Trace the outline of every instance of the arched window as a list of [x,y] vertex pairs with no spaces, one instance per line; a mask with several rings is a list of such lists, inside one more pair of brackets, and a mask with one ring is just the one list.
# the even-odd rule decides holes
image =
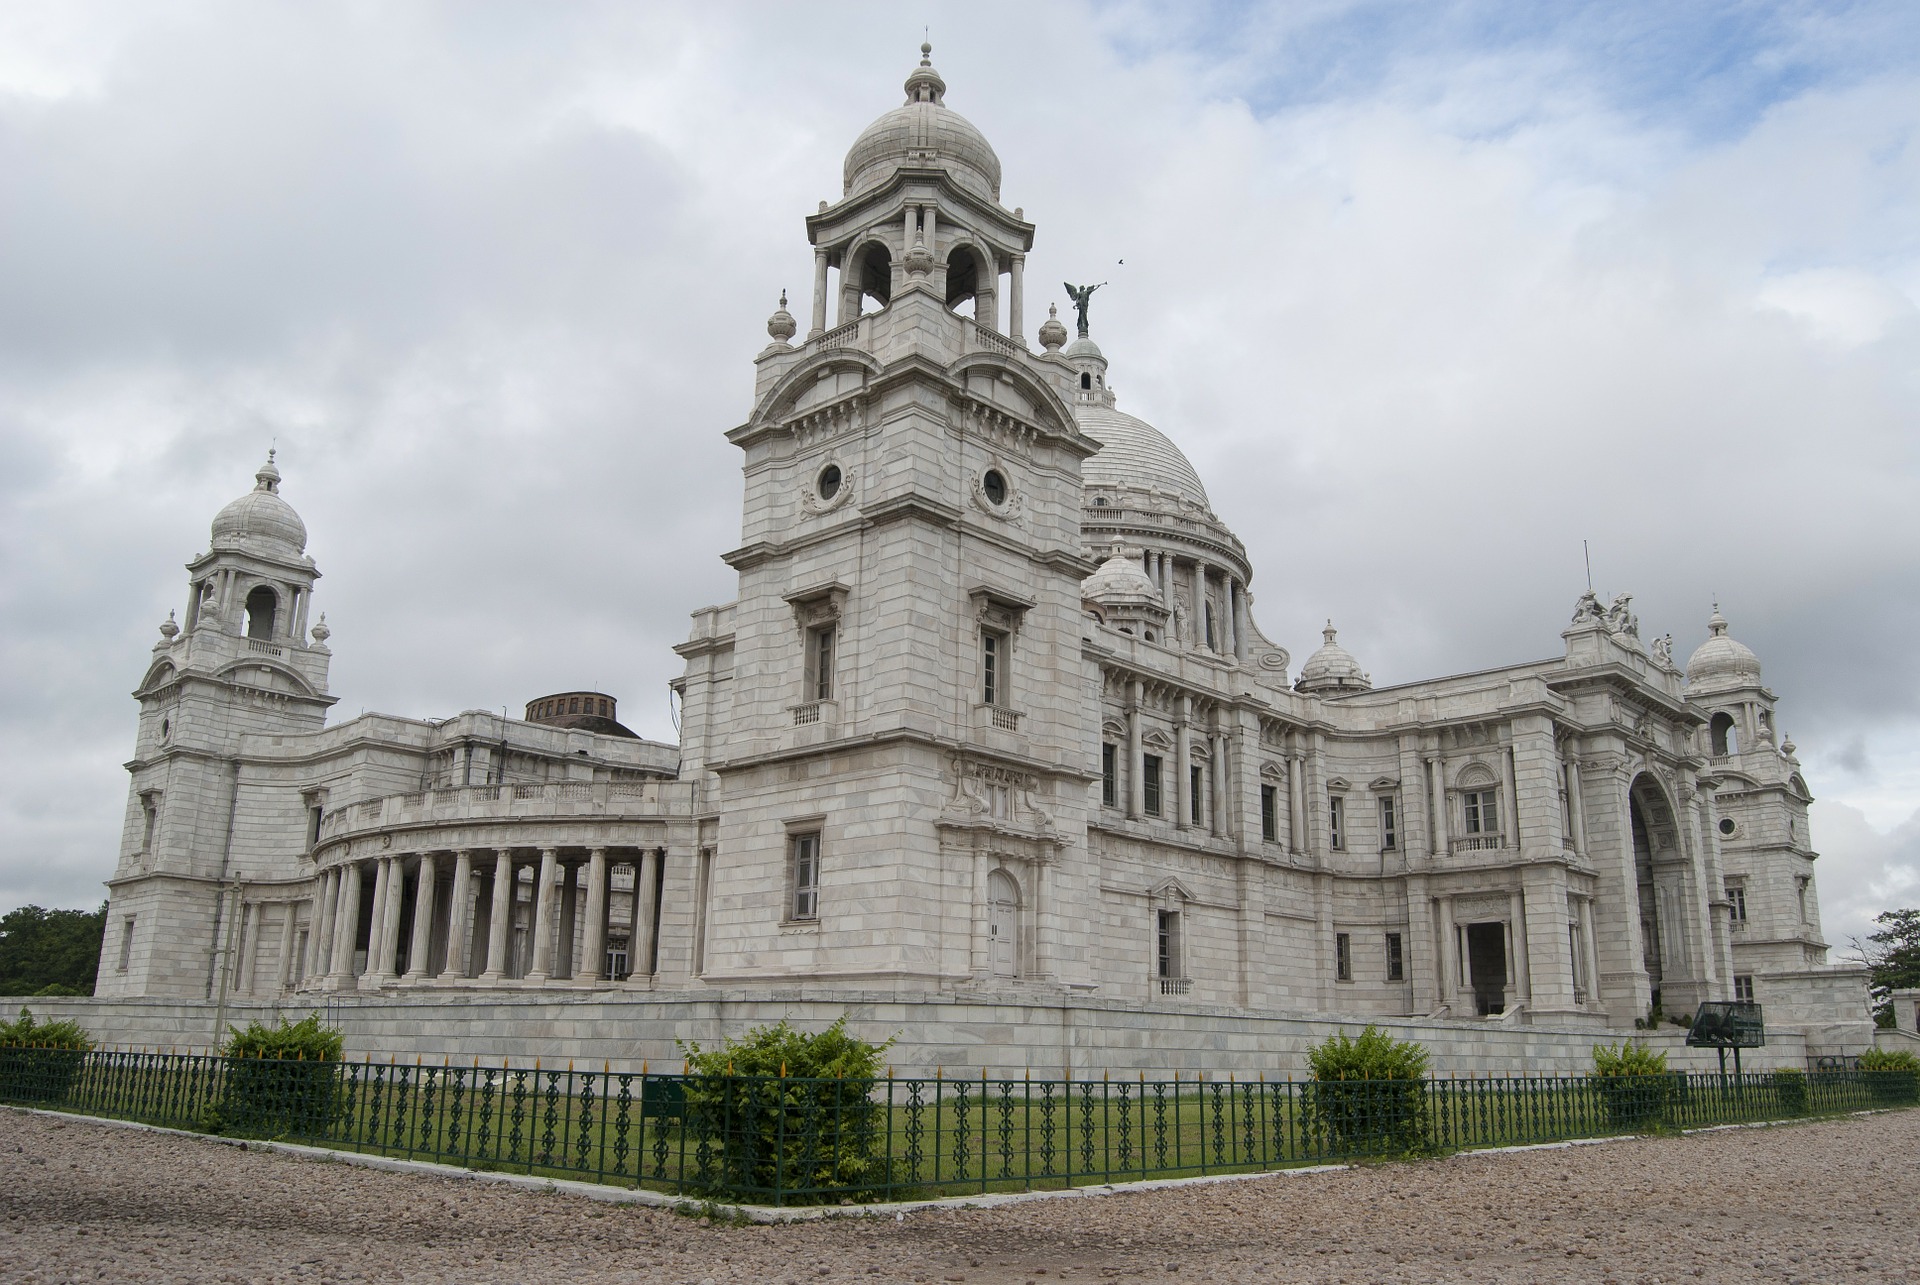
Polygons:
[[1716,758],[1738,753],[1737,742],[1737,734],[1733,718],[1729,713],[1723,711],[1713,715],[1710,724],[1710,730],[1712,753]]
[[265,585],[259,585],[248,594],[245,604],[246,616],[246,634],[248,638],[265,640],[273,638],[278,604],[277,596],[273,589]]
[[1080,385],[1083,390],[1090,390],[1092,387],[1092,378],[1091,374],[1087,372],[1082,372],[1080,379]]
[[975,252],[963,246],[953,250],[948,259],[946,301],[948,307],[953,308],[978,294],[981,280],[981,266]]
[[885,246],[875,242],[869,244],[860,251],[855,270],[851,275],[862,296],[873,297],[883,308],[891,299],[891,254]]

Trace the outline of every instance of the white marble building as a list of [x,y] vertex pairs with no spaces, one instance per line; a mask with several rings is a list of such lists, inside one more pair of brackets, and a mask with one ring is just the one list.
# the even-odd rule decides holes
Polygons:
[[1826,960],[1804,783],[1756,659],[1716,613],[1683,672],[1665,640],[1642,641],[1627,602],[1581,597],[1557,654],[1536,662],[1378,689],[1329,628],[1298,672],[1252,616],[1252,560],[1173,441],[1117,407],[1101,348],[1050,313],[1029,346],[1023,269],[1036,227],[1002,202],[1000,162],[923,58],[899,105],[861,134],[846,157],[843,198],[806,217],[815,270],[806,332],[781,302],[758,358],[754,406],[728,438],[742,450],[745,482],[735,601],[697,611],[685,644],[680,747],[633,738],[602,692],[538,698],[519,721],[477,711],[432,723],[370,714],[328,727],[328,628],[308,611],[318,573],[271,458],[251,492],[221,511],[138,689],[141,723],[98,988],[101,997],[241,1005],[370,994],[430,1027],[458,994],[487,1001],[460,1039],[478,1052],[512,1033],[485,1022],[544,1021],[581,1000],[724,1005],[742,996],[923,1002],[920,1048],[989,1040],[1008,1012],[1077,1013],[1142,1032],[1295,1015],[1551,1029],[1582,1055],[1593,1031],[1748,995],[1814,1050],[1867,1045],[1864,973]]

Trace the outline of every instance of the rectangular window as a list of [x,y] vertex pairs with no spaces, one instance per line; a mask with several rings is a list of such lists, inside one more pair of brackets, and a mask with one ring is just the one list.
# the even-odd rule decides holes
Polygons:
[[807,701],[820,701],[833,699],[836,638],[836,626],[828,625],[813,630],[809,633],[807,663]]
[[1143,755],[1143,806],[1147,815],[1157,817],[1162,814],[1162,786],[1161,773],[1162,761],[1160,757],[1155,755]]
[[1262,839],[1268,842],[1278,842],[1277,815],[1277,787],[1263,784],[1260,788]]
[[1496,791],[1491,790],[1464,792],[1463,797],[1465,832],[1470,835],[1495,834],[1499,828]]
[[307,845],[309,850],[317,847],[320,835],[323,818],[323,808],[317,805],[311,805],[308,810],[308,828]]
[[1799,917],[1801,924],[1809,923],[1809,915],[1808,896],[1810,879],[1804,876],[1796,878]]
[[1332,849],[1339,850],[1344,849],[1344,799],[1338,796],[1330,796],[1328,802],[1329,840]]
[[1102,803],[1106,806],[1113,807],[1118,805],[1117,747],[1111,743],[1103,743],[1101,759],[1102,767]]
[[157,807],[152,795],[143,798],[144,828],[141,846],[141,851],[148,852],[152,850],[154,835],[157,823]]
[[820,836],[817,832],[790,835],[789,879],[790,891],[789,904],[789,919],[797,921],[812,921],[818,918],[818,896]]
[[1181,959],[1180,911],[1163,909],[1157,912],[1157,975],[1162,979],[1175,979],[1184,976]]
[[1390,982],[1399,982],[1404,980],[1404,963],[1402,933],[1386,933],[1386,979]]
[[1196,826],[1203,824],[1205,789],[1205,771],[1201,765],[1191,765],[1189,775],[1189,805],[1190,823]]
[[1335,942],[1336,950],[1336,980],[1344,982],[1352,981],[1351,935],[1343,932],[1336,934]]
[[990,706],[1006,706],[1005,662],[1006,640],[1004,635],[984,629],[981,634],[982,686],[982,702]]
[[1397,822],[1395,802],[1391,796],[1384,796],[1379,800],[1381,832],[1382,840],[1381,845],[1383,850],[1393,850],[1397,848]]
[[1754,978],[1750,975],[1735,975],[1734,980],[1734,997],[1736,1001],[1749,1003],[1754,1002],[1755,995],[1754,986]]
[[129,968],[136,916],[128,915],[123,919],[123,929],[117,966],[117,971],[124,972]]
[[1731,904],[1730,915],[1731,922],[1736,925],[1744,925],[1748,919],[1747,906],[1744,885],[1735,884],[1727,887],[1727,895]]

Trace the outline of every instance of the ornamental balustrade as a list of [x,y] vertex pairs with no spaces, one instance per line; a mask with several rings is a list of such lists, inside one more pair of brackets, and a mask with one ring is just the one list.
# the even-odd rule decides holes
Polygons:
[[701,1199],[776,1204],[857,1203],[1275,1169],[1373,1156],[1417,1154],[1833,1114],[1916,1103],[1919,1072],[1838,1069],[1721,1075],[1561,1076],[1302,1081],[1260,1075],[1012,1077],[978,1075],[817,1079],[596,1069],[556,1061],[517,1066],[393,1059],[326,1062],[228,1058],[215,1055],[0,1047],[0,1101],[161,1125],[302,1142],[335,1149],[662,1191]]
[[401,793],[368,799],[337,808],[323,818],[320,831],[323,842],[385,828],[448,821],[531,818],[608,817],[619,819],[687,818],[697,815],[701,801],[698,781],[595,781],[480,785]]

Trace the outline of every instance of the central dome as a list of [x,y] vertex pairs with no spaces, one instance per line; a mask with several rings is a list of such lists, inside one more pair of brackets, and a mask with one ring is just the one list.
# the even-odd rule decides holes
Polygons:
[[970,122],[944,104],[945,83],[929,62],[930,45],[922,45],[923,60],[906,81],[907,101],[872,123],[855,141],[844,160],[844,196],[851,196],[884,183],[896,170],[908,166],[945,169],[959,186],[997,203],[1002,173],[999,159],[981,132]]
[[1142,420],[1109,407],[1096,404],[1078,404],[1074,409],[1076,421],[1086,434],[1102,444],[1100,450],[1082,464],[1083,487],[1090,492],[1098,488],[1139,489],[1154,486],[1210,511],[1210,503],[1197,472],[1176,445],[1156,428]]
[[270,451],[268,460],[256,474],[256,489],[224,506],[212,522],[211,535],[213,546],[246,545],[257,540],[270,549],[277,546],[299,556],[304,550],[308,532],[298,514],[277,492],[281,477],[273,461],[274,452]]

